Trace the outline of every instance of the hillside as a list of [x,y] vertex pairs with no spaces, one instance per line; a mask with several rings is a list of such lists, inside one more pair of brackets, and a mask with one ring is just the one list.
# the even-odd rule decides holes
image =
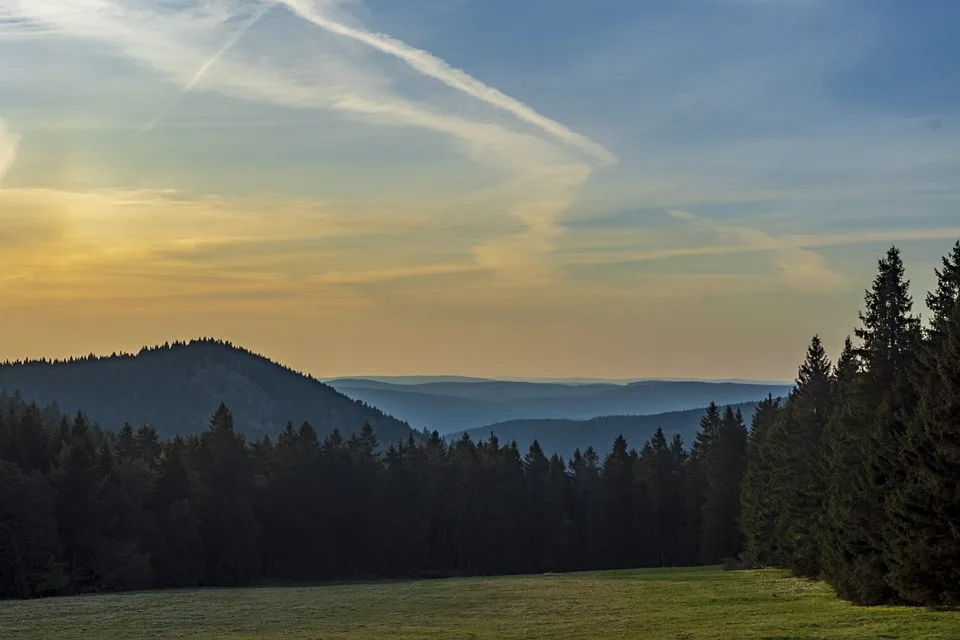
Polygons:
[[780,384],[686,381],[645,381],[626,384],[604,383],[577,384],[471,380],[412,383],[399,383],[367,379],[330,380],[330,385],[348,396],[366,402],[406,421],[414,428],[450,433],[508,421],[549,419],[584,420],[602,416],[647,415],[678,411],[705,406],[712,401],[725,405],[754,402],[769,395],[785,396],[791,387]]
[[[450,434],[446,437],[452,442],[466,433],[474,440],[486,440],[492,432],[503,442],[517,441],[521,451],[525,451],[534,440],[538,441],[548,457],[556,452],[568,459],[578,447],[581,451],[591,446],[602,455],[609,451],[613,440],[619,435],[623,435],[631,447],[639,449],[655,432],[658,427],[662,428],[669,439],[674,434],[680,434],[688,448],[692,443],[705,409],[699,408],[653,415],[627,416],[606,416],[583,421],[556,419],[514,420]],[[752,402],[735,405],[741,410],[748,425],[758,403]]]
[[382,442],[396,442],[407,438],[411,430],[406,424],[360,401],[350,399],[329,386],[244,349],[215,340],[198,340],[144,349],[135,355],[125,354],[102,357],[88,357],[57,362],[37,361],[0,364],[0,391],[20,392],[24,399],[42,404],[56,403],[66,414],[82,410],[105,429],[118,429],[124,422],[152,424],[163,438],[202,431],[220,402],[225,402],[233,412],[237,428],[249,436],[274,435],[283,429],[289,420],[297,424],[308,420],[322,435],[337,428],[348,435],[369,422]]

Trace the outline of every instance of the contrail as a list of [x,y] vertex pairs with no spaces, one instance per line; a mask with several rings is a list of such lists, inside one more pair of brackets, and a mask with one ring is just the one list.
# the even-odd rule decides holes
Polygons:
[[415,48],[388,35],[349,26],[326,17],[317,11],[310,0],[278,0],[286,5],[296,14],[329,32],[356,40],[384,53],[397,57],[421,73],[487,103],[510,113],[516,117],[591,155],[603,165],[616,164],[617,158],[601,145],[555,121],[544,116],[527,106],[494,88],[488,86],[461,70],[453,68],[449,64],[426,51]]
[[151,131],[166,118],[184,96],[188,94],[202,78],[207,71],[229,50],[276,4],[277,0],[270,0],[262,6],[260,10],[244,23],[221,48],[202,65],[169,105],[154,119],[149,122],[142,128],[143,133]]

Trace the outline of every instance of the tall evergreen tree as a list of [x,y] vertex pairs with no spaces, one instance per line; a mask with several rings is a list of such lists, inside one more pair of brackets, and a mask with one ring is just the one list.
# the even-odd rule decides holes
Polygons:
[[727,557],[736,557],[744,547],[739,521],[741,508],[740,501],[742,479],[745,467],[747,431],[741,415],[728,406],[713,437],[704,438],[704,475],[705,479],[700,536],[700,549],[701,561],[708,564],[718,562]]
[[601,558],[602,566],[612,568],[632,565],[635,557],[634,522],[636,516],[634,502],[634,476],[635,452],[629,451],[627,442],[621,434],[615,439],[611,452],[606,456],[600,473],[601,503],[600,545],[603,551]]
[[960,299],[960,239],[954,245],[950,254],[942,258],[942,267],[936,270],[937,282],[937,289],[927,295],[926,303],[932,315],[930,319],[930,334],[935,342],[947,332],[957,300]]
[[929,342],[921,356],[923,363],[918,379],[919,404],[917,413],[907,424],[904,457],[908,464],[906,479],[890,496],[887,503],[888,526],[884,538],[884,558],[890,568],[889,583],[903,599],[914,603],[935,606],[960,606],[960,581],[956,572],[960,564],[960,502],[957,491],[960,486],[960,241],[952,255],[944,260],[944,269],[938,272],[938,291],[927,299],[933,314]]
[[255,518],[251,502],[251,470],[243,436],[235,432],[232,414],[222,402],[211,420],[209,430],[202,436],[198,459],[198,468],[202,479],[208,490],[203,506],[200,534],[206,557],[203,578],[203,585],[231,585],[248,584],[259,578],[261,566],[258,544],[260,528]]
[[[825,564],[825,575],[843,596],[863,604],[875,604],[891,600],[896,595],[888,583],[882,536],[887,527],[886,500],[903,483],[906,473],[902,456],[905,429],[904,423],[915,404],[914,392],[910,382],[921,337],[919,320],[912,315],[912,302],[899,250],[893,247],[881,261],[871,290],[866,293],[866,309],[860,316],[862,325],[856,332],[862,343],[859,351],[864,367],[855,393],[843,399],[849,404],[841,409],[840,427],[833,433],[833,465],[853,463],[849,471],[839,470],[830,489],[832,501],[827,525],[836,533],[831,561]],[[837,450],[838,446],[854,447],[853,451]]]
[[745,545],[754,562],[763,565],[776,565],[781,563],[775,533],[778,506],[775,496],[774,478],[778,476],[777,460],[773,454],[770,442],[770,434],[781,413],[780,400],[770,396],[759,404],[753,418],[747,444],[747,462],[741,492],[741,525],[745,538]]
[[832,367],[819,338],[815,336],[811,342],[804,362],[799,369],[795,388],[769,435],[768,452],[775,468],[773,487],[774,498],[778,513],[774,528],[779,563],[801,576],[818,577],[821,571],[820,546],[817,537],[826,489],[820,464],[823,434],[827,423],[833,413],[834,397]]

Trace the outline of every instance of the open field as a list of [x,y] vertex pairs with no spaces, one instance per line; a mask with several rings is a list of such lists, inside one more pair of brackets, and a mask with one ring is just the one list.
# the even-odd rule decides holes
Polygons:
[[653,640],[761,639],[772,640],[885,638],[911,640],[954,639],[960,637],[960,612],[940,612],[906,608],[856,608],[835,598],[825,585],[790,578],[780,571],[729,572],[708,568],[601,572],[576,574],[297,587],[193,590],[88,596],[23,602],[0,602],[0,638],[21,640],[145,638],[238,639],[285,638],[639,638]]

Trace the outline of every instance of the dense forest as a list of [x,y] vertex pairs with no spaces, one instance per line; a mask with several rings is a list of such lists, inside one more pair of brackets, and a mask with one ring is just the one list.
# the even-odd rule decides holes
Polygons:
[[925,299],[931,315],[925,325],[915,313],[899,250],[892,248],[881,261],[853,340],[848,340],[835,365],[831,365],[819,339],[813,339],[793,390],[784,404],[769,400],[757,411],[748,443],[748,466],[743,482],[742,525],[748,548],[756,562],[787,567],[800,576],[826,579],[841,597],[862,604],[903,603],[936,606],[960,606],[960,241],[937,270],[937,287]]
[[818,338],[814,338],[787,399],[768,398],[756,408],[749,433],[738,411],[710,406],[688,451],[679,435],[668,441],[661,429],[637,451],[619,436],[605,456],[590,448],[567,459],[546,455],[536,441],[524,453],[514,444],[463,437],[449,445],[437,433],[383,448],[369,425],[345,438],[336,430],[321,438],[310,423],[288,427],[279,437],[248,440],[222,403],[203,434],[163,441],[152,427],[123,426],[117,434],[102,431],[80,413],[70,419],[14,396],[0,396],[0,597],[27,597],[120,589],[358,578],[520,573],[605,568],[708,564],[735,557],[739,566],[782,565],[800,576],[827,579],[841,597],[863,604],[893,602],[941,606],[960,605],[960,241],[937,272],[938,286],[926,299],[931,316],[925,324],[915,315],[900,253],[892,247],[881,261],[854,336],[833,365]]
[[115,436],[90,425],[82,413],[70,419],[5,396],[0,417],[0,597],[23,597],[138,588],[252,584],[263,581],[308,581],[351,578],[494,574],[717,562],[739,551],[739,480],[745,461],[747,430],[738,412],[710,407],[690,453],[678,437],[668,442],[661,430],[637,452],[619,437],[606,457],[589,448],[566,461],[555,455],[548,458],[536,442],[525,452],[492,439],[478,443],[465,436],[449,446],[436,432],[422,444],[412,437],[380,454],[377,439],[368,426],[345,440],[336,430],[321,440],[312,425],[290,426],[273,442],[267,437],[249,443],[235,427],[230,410],[222,404],[201,435],[161,441],[153,428],[124,426]]

